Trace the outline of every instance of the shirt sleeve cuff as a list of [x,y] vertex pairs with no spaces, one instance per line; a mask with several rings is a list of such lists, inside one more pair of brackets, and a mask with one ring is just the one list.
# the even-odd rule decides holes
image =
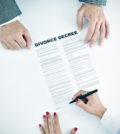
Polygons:
[[91,4],[101,6],[106,6],[106,0],[80,0],[78,1],[83,2],[87,4]]
[[20,16],[16,16],[16,17],[9,21],[0,25],[0,27],[8,24],[13,22],[17,20],[19,20]]
[[117,134],[120,128],[120,115],[119,115],[113,111],[111,110],[107,110],[103,116],[101,120],[102,125],[107,129],[114,134]]

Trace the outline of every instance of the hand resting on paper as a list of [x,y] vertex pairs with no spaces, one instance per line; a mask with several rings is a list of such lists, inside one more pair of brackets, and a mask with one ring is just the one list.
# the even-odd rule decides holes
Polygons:
[[78,10],[77,21],[79,29],[82,29],[83,25],[83,17],[85,17],[89,22],[89,26],[87,34],[85,39],[85,43],[88,43],[90,40],[90,47],[92,47],[96,40],[98,36],[98,35],[100,31],[99,44],[100,45],[101,45],[104,39],[104,38],[108,38],[110,32],[109,27],[109,25],[104,15],[104,13],[102,7],[100,6],[89,4],[83,4],[81,8]]

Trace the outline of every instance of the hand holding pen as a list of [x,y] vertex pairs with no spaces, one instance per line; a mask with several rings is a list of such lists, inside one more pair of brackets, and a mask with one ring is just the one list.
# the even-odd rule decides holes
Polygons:
[[[97,116],[100,118],[102,118],[102,117],[106,111],[107,110],[101,102],[97,93],[96,94],[97,90],[92,90],[94,91],[89,92],[82,90],[81,90],[75,94],[72,99],[74,100],[72,101],[76,100],[76,102],[77,106],[81,107],[81,108],[87,112],[88,112]],[[80,95],[82,99],[79,99]]]

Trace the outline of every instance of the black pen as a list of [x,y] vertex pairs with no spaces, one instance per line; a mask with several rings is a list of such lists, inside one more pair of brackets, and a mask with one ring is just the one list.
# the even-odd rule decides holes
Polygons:
[[70,104],[76,102],[76,99],[84,99],[89,96],[92,95],[92,94],[97,92],[99,90],[97,89],[94,90],[89,92],[83,95],[81,95],[74,100],[68,103]]

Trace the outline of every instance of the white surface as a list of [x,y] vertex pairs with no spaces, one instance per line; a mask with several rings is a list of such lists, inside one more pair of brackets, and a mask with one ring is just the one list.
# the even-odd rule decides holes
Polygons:
[[[1,46],[0,51],[0,134],[39,134],[38,124],[42,117],[41,112],[41,107],[43,103],[47,105],[47,98],[41,101],[41,96],[45,96],[46,92],[45,88],[44,81],[40,76],[41,75],[38,62],[36,59],[36,56],[32,50],[9,51],[5,50]],[[119,87],[120,71],[120,59],[119,61],[120,53],[119,54],[120,46],[120,40],[119,36],[120,26],[119,28],[120,20],[118,14],[120,10],[119,7],[120,2],[117,0],[115,1],[109,0],[107,8],[105,9],[107,17],[110,23],[111,29],[111,33],[109,39],[104,42],[103,47],[96,47],[89,49],[92,61],[94,65],[101,82],[101,88],[99,93],[102,100],[105,105],[110,108],[120,110],[119,100],[120,101],[119,95],[120,91]],[[33,39],[33,43],[38,37],[41,39],[47,34],[52,34],[54,35],[59,32],[66,33],[68,30],[77,28],[76,21],[76,13],[81,4],[76,0],[52,0],[42,1],[38,0],[34,1],[30,1],[18,0],[18,3],[23,13],[21,17],[21,21],[29,30]],[[93,133],[102,134],[108,134],[108,132],[104,130],[100,124],[98,119],[84,112],[80,109],[80,115],[76,115],[75,118],[70,120],[68,116],[61,116],[61,120],[63,129],[66,127],[68,132],[71,127],[76,127],[77,121],[77,116],[79,116],[81,120],[81,124],[79,126],[79,133],[84,134],[95,134]],[[66,124],[64,124],[64,119],[71,121],[74,125],[69,126]]]

